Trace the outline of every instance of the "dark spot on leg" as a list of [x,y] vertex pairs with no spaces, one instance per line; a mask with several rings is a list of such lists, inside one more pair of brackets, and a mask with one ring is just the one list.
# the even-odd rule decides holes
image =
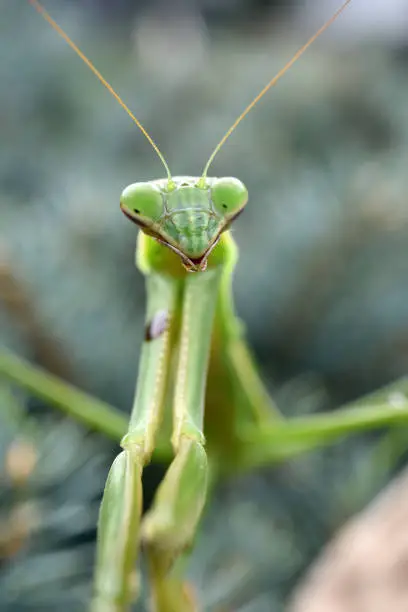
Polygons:
[[146,324],[145,331],[145,341],[148,342],[153,340],[157,338],[161,335],[167,330],[169,322],[169,315],[168,311],[163,310],[156,313],[153,317],[151,321]]

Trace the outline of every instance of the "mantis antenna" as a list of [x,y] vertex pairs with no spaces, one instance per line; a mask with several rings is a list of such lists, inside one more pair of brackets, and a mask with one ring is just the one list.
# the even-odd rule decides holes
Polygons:
[[173,185],[172,177],[168,166],[163,156],[158,147],[141,123],[130,110],[113,88],[85,55],[58,24],[53,19],[38,0],[28,0],[29,2],[51,26],[66,42],[89,68],[110,93],[117,101],[137,126],[149,142],[160,159],[166,171],[169,184],[169,187]]
[[278,81],[287,71],[301,56],[312,43],[333,23],[351,1],[352,0],[346,0],[343,4],[332,16],[295,54],[285,65],[266,85],[248,105],[238,117],[224,135],[210,156],[204,168],[201,181],[204,185],[208,170],[216,155],[229,137],[238,125],[261,99]]

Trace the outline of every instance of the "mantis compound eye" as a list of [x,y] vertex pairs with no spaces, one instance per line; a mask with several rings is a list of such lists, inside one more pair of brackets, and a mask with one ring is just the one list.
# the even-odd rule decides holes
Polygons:
[[163,197],[159,187],[152,183],[148,182],[139,182],[130,185],[123,190],[120,200],[120,204],[123,212],[133,220],[144,225],[150,225],[160,218],[164,211],[164,206]]
[[228,220],[236,216],[243,208],[247,202],[248,198],[248,192],[244,184],[238,179],[231,177],[228,177],[215,180],[212,186],[211,195],[213,205],[216,212]]

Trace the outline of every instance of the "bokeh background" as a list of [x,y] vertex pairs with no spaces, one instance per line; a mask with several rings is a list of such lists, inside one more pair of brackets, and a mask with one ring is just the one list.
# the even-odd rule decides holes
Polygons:
[[[247,118],[217,156],[211,174],[239,176],[249,188],[250,203],[233,230],[241,251],[234,286],[237,307],[266,383],[287,416],[333,408],[404,375],[408,368],[408,53],[408,6],[405,0],[354,0],[335,25],[319,40]],[[133,266],[136,229],[120,214],[119,193],[128,183],[162,176],[162,168],[150,146],[131,121],[72,51],[24,0],[0,4],[0,104],[1,340],[9,348],[127,412],[131,405],[142,331],[145,298],[142,278]],[[117,90],[158,143],[174,174],[200,174],[209,153],[245,105],[339,5],[334,0],[299,2],[263,0],[85,1],[54,0],[45,6]],[[189,570],[206,611],[279,612],[305,569],[339,525],[368,502],[405,460],[402,454],[380,478],[375,468],[376,437],[360,436],[281,467],[246,476],[220,487],[205,519]],[[97,511],[107,470],[118,448],[64,418],[55,418],[47,406],[2,382],[0,422],[0,611],[82,610],[89,593]],[[23,454],[31,467],[23,480],[10,478],[10,447]],[[147,504],[163,468],[154,465],[146,475]]]

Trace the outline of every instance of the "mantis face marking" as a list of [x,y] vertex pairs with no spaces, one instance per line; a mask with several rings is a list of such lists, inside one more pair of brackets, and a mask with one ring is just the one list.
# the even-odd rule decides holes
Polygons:
[[248,199],[248,192],[243,183],[235,178],[206,178],[204,184],[201,178],[182,176],[173,178],[171,185],[167,179],[160,179],[155,181],[130,184],[122,193],[120,205],[125,215],[140,227],[143,231],[174,251],[180,256],[185,267],[191,271],[201,271],[206,268],[208,256],[216,244],[222,232],[226,230],[243,209]]

